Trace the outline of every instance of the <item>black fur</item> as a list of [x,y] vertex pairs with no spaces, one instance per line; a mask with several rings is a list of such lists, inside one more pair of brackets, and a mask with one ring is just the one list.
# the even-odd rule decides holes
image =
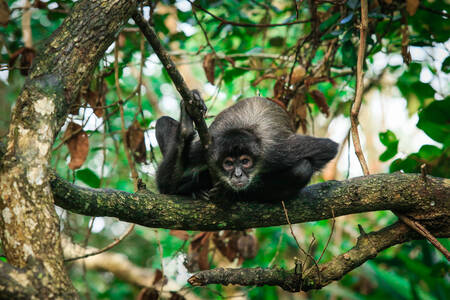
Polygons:
[[[287,113],[278,105],[273,102],[261,97],[253,97],[241,101],[220,113],[209,128],[212,139],[210,158],[214,163],[214,177],[220,180],[214,188],[207,166],[207,157],[203,150],[193,127],[191,119],[182,107],[180,123],[168,117],[163,117],[158,120],[156,126],[156,136],[164,158],[157,171],[157,184],[161,193],[172,194],[204,194],[205,191],[214,190],[214,196],[243,200],[261,200],[265,201],[282,200],[293,197],[308,183],[314,172],[319,170],[337,154],[337,144],[329,139],[295,134]],[[226,172],[222,169],[222,164],[225,157],[237,157],[244,154],[251,156],[254,165],[248,170],[251,178],[250,184],[244,190],[237,190],[230,185]]]

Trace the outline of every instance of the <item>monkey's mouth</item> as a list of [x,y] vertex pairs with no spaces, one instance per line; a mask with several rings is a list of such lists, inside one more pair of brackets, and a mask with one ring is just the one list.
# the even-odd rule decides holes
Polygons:
[[232,188],[233,190],[238,191],[245,190],[248,186],[250,184],[250,180],[235,180],[231,179],[229,182],[229,184]]

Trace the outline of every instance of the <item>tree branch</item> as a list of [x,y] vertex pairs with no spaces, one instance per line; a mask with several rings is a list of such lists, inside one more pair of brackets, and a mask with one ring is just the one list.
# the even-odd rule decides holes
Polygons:
[[167,51],[160,42],[156,33],[153,29],[137,10],[132,18],[136,23],[147,40],[150,44],[172,80],[177,90],[180,94],[184,102],[187,111],[193,120],[200,138],[201,142],[205,149],[208,149],[211,141],[206,123],[204,119],[204,115],[206,112],[203,101],[196,98],[196,96],[188,87],[182,76],[177,69],[175,64],[170,57]]
[[[374,258],[380,252],[389,247],[422,237],[403,223],[397,223],[381,230],[368,234],[366,234],[363,230],[354,247],[348,251],[334,258],[330,262],[319,264],[320,274],[320,278],[315,266],[301,274],[296,274],[294,269],[289,271],[280,268],[226,269],[221,268],[210,270],[202,271],[191,277],[188,281],[195,286],[201,286],[209,284],[220,284],[224,285],[233,284],[237,284],[247,286],[255,285],[259,286],[266,285],[276,285],[290,292],[307,291],[313,289],[319,289],[329,284],[333,281],[341,279],[346,274],[361,265],[368,260]],[[440,236],[448,236],[449,232],[449,225],[445,232],[436,233]]]
[[[141,190],[134,194],[110,189],[95,189],[79,187],[60,178],[55,174],[51,174],[51,184],[55,199],[55,204],[76,213],[93,216],[107,216],[153,228],[163,228],[207,231],[212,230],[239,229],[283,225],[287,224],[283,209],[280,202],[266,203],[253,199],[243,202],[233,202],[225,200],[210,202],[180,196],[156,194],[146,190]],[[428,176],[426,187],[420,174],[409,174],[395,173],[393,174],[381,174],[355,178],[341,182],[330,181],[310,186],[302,190],[297,198],[285,202],[291,223],[298,223],[325,219],[335,217],[356,213],[380,210],[394,210],[411,216],[431,230],[440,224],[450,228],[450,180]]]

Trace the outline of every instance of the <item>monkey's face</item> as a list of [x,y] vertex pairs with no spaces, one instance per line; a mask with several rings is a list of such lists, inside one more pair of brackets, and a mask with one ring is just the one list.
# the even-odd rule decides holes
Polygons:
[[223,179],[233,190],[238,191],[245,190],[250,184],[252,180],[252,172],[255,165],[254,159],[250,155],[242,154],[243,155],[228,156],[223,159],[222,164],[222,173],[224,174]]

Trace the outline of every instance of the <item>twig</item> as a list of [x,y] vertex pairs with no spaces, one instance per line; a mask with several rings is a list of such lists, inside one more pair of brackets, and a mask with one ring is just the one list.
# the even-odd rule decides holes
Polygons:
[[443,11],[436,10],[425,6],[423,4],[419,4],[419,8],[423,10],[431,12],[431,13],[439,15],[447,18],[448,20],[450,17],[450,13]]
[[368,27],[368,7],[367,0],[361,0],[361,12],[360,35],[360,39],[357,62],[356,88],[355,95],[351,111],[351,126],[352,138],[356,154],[363,170],[364,175],[369,175],[369,170],[363,153],[361,147],[359,135],[357,127],[359,122],[358,121],[358,115],[360,110],[362,99],[364,87],[363,82],[363,68],[365,57],[366,39]]
[[127,138],[127,131],[125,127],[125,123],[123,103],[122,101],[121,92],[118,75],[119,71],[118,66],[118,45],[116,41],[116,46],[114,52],[114,56],[115,60],[114,61],[115,77],[116,93],[119,100],[119,105],[121,124],[121,129],[123,144],[128,164],[130,168],[133,181],[134,185],[134,190],[137,191],[138,189],[138,179],[139,177],[132,157],[130,151]]
[[223,74],[224,70],[223,64],[222,62],[219,58],[215,49],[211,43],[210,41],[206,30],[200,21],[196,13],[196,11],[193,7],[192,13],[193,12],[194,17],[197,22],[197,23],[202,31],[203,34],[205,38],[205,40],[208,46],[211,50],[215,58],[219,59],[217,60],[220,68]]
[[268,263],[268,267],[271,267],[274,263],[279,253],[281,246],[281,245],[283,238],[283,229],[282,227],[280,234],[280,235],[276,248],[276,252],[273,257],[269,264]]
[[439,251],[446,257],[447,261],[450,261],[450,253],[432,234],[421,224],[405,215],[397,213],[394,212],[400,220],[420,234],[424,237]]
[[291,0],[293,1],[294,9],[295,7],[296,16],[297,21],[299,18],[299,11],[297,3],[297,0]]
[[159,230],[157,229],[155,229],[155,234],[158,246],[159,254],[160,254],[161,266],[161,278],[160,283],[161,281],[161,286],[159,291],[158,298],[159,299],[162,294],[164,286],[164,281],[165,281],[164,277],[164,273],[163,256],[163,250],[160,239],[159,234]]
[[259,27],[261,28],[268,27],[287,26],[296,24],[307,23],[311,21],[310,19],[306,20],[299,20],[291,22],[284,23],[268,24],[243,23],[229,21],[213,14],[207,10],[191,1],[192,0],[188,0],[189,3],[193,6],[209,15],[223,24],[234,25],[232,26],[249,27]]
[[332,208],[332,213],[333,217],[332,220],[332,224],[331,231],[325,246],[318,260],[316,261],[319,263],[323,256],[325,252],[328,247],[329,243],[334,232],[335,224],[334,208],[333,210]]
[[128,236],[133,230],[135,226],[135,224],[132,224],[125,233],[113,242],[105,247],[97,251],[80,256],[66,259],[63,261],[68,262],[96,255],[104,252],[114,247],[115,246]]
[[[287,209],[286,209],[284,201],[283,200],[281,201],[286,219],[287,222],[290,228],[291,235],[292,235],[298,247],[304,255],[310,258],[314,263],[317,269],[317,273],[319,274],[319,281],[320,279],[320,270],[316,260],[315,259],[312,255],[304,250],[300,245],[298,241],[296,236],[293,231],[292,225],[289,219]],[[307,260],[306,258],[302,265],[302,269],[304,269],[303,266],[306,265]]]

